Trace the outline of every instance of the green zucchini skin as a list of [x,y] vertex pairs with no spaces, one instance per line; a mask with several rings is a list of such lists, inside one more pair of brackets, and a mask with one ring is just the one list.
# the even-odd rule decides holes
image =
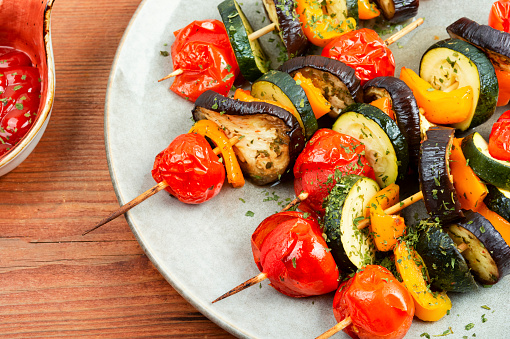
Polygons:
[[267,82],[273,84],[281,90],[290,100],[292,104],[299,114],[302,120],[305,131],[305,138],[309,140],[319,127],[311,106],[304,91],[301,86],[297,85],[295,80],[288,74],[284,72],[273,70],[271,70],[256,80],[252,86],[252,95],[264,100],[273,100],[278,101],[273,98],[265,97],[261,94],[265,92],[262,90],[258,90],[259,86],[263,86],[263,82]]
[[423,194],[425,206],[430,216],[444,222],[451,222],[463,217],[463,215],[456,191],[449,175],[449,168],[448,161],[454,134],[454,128],[435,126],[429,129],[426,133],[427,138],[422,143],[419,170],[420,187]]
[[350,17],[355,19],[356,23],[356,27],[359,27],[359,15],[358,0],[344,0],[346,1],[347,13],[346,17]]
[[463,131],[477,126],[485,122],[492,116],[496,109],[496,105],[499,92],[498,82],[493,65],[487,57],[482,51],[470,44],[462,40],[456,39],[447,39],[438,42],[429,47],[422,57],[420,63],[420,77],[427,78],[423,71],[429,53],[435,49],[444,48],[463,55],[470,60],[470,65],[474,66],[477,70],[480,83],[479,95],[475,110],[472,119],[469,123],[465,122],[454,124],[452,126]]
[[422,258],[427,268],[431,281],[431,285],[440,290],[459,292],[466,292],[476,290],[478,286],[475,281],[464,258],[458,250],[456,245],[446,232],[444,232],[440,226],[431,224],[424,231],[420,233],[419,239],[415,246],[416,250]]
[[466,158],[469,161],[469,165],[480,178],[486,182],[505,190],[510,190],[510,164],[507,162],[497,160],[490,156],[487,143],[478,132],[475,132],[463,138],[461,146],[463,152]]
[[505,219],[510,222],[510,191],[501,189],[497,187],[487,183],[488,193],[486,197],[485,196],[484,202],[489,209],[495,212]]
[[254,81],[263,74],[268,71],[268,58],[258,41],[259,40],[250,41],[247,36],[253,32],[249,22],[242,11],[236,0],[226,0],[218,5],[218,10],[224,24],[241,73],[246,80],[250,81]]
[[378,77],[367,81],[363,87],[363,102],[369,103],[384,96],[389,97],[391,102],[392,108],[395,113],[397,123],[408,144],[409,152],[409,157],[412,164],[418,166],[420,154],[421,135],[420,132],[420,118],[418,105],[412,91],[405,82],[395,77]]
[[[404,21],[413,17],[418,13],[419,4],[419,0],[381,0],[375,0],[385,19],[391,23],[398,23]],[[385,2],[391,3],[390,7],[386,6]]]

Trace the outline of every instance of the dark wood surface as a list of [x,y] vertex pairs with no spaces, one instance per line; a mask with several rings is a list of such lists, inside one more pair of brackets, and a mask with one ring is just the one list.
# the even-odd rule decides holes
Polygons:
[[56,0],[52,14],[52,35],[56,69],[56,97],[50,122],[42,139],[32,154],[17,168],[0,179],[0,336],[12,338],[21,337],[118,337],[231,338],[229,334],[207,319],[183,299],[166,281],[148,259],[134,237],[124,217],[120,217],[103,228],[84,237],[80,234],[118,207],[107,165],[103,133],[104,101],[110,68],[119,42],[126,27],[141,0]]

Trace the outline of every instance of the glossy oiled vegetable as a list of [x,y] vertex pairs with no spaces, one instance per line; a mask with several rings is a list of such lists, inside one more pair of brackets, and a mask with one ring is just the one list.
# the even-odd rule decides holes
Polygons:
[[404,21],[413,17],[418,13],[419,4],[419,0],[375,0],[382,12],[385,19],[392,23]]

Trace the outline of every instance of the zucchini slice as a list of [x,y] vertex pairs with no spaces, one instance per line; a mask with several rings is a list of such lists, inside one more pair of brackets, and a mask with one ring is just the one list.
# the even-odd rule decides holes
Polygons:
[[477,289],[477,285],[464,258],[453,241],[446,232],[445,233],[439,225],[430,222],[427,227],[420,234],[419,239],[415,246],[416,251],[418,252],[426,266],[431,280],[431,285],[440,290],[460,292],[467,292]]
[[448,227],[448,233],[457,246],[464,243],[469,247],[461,253],[466,260],[476,280],[485,285],[491,285],[497,283],[499,280],[510,272],[510,248],[501,235],[488,220],[478,213],[471,211],[465,211],[465,217],[461,221]]
[[292,110],[294,115],[298,120],[304,131],[304,134],[307,140],[318,130],[318,124],[314,114],[312,108],[304,91],[288,73],[271,70],[254,82],[251,89],[251,95],[259,99],[275,101]]
[[376,251],[368,232],[368,228],[358,230],[357,226],[357,222],[363,218],[366,205],[373,196],[379,191],[379,187],[374,180],[356,175],[351,174],[343,177],[332,189],[325,202],[325,213],[323,230],[326,237],[326,241],[337,264],[340,270],[347,272],[354,271],[365,266],[373,263]]
[[453,183],[453,179],[450,174],[449,163],[449,156],[452,145],[454,134],[454,129],[448,127],[436,126],[430,128],[426,133],[426,139],[422,142],[419,169],[419,175],[421,190],[423,194],[426,209],[430,216],[444,222],[450,222],[463,217],[460,203]]
[[382,12],[385,19],[392,23],[396,23],[404,21],[413,17],[417,14],[419,6],[419,0],[375,0],[379,8]]
[[389,116],[376,107],[366,104],[354,104],[346,108],[331,128],[336,131],[353,137],[362,142],[365,146],[365,155],[368,161],[374,170],[377,182],[382,188],[387,186],[392,183],[406,174],[409,159],[407,142],[397,125]]
[[412,91],[405,82],[395,77],[378,77],[368,81],[363,87],[363,102],[368,103],[385,96],[390,99],[392,109],[395,113],[397,123],[400,129],[407,141],[409,149],[409,157],[412,163],[416,166],[418,165],[421,140],[420,125],[420,118],[419,109]]
[[505,219],[510,222],[510,190],[505,190],[489,184],[487,185],[488,193],[484,200],[484,202],[489,209],[495,212],[499,215]]
[[473,89],[473,103],[470,115],[465,121],[451,125],[463,131],[481,124],[489,119],[493,114],[495,110],[499,91],[498,82],[493,65],[483,52],[467,42],[457,39],[447,39],[436,43],[429,48],[422,57],[420,64],[420,76],[428,82],[436,89],[448,92],[460,87],[469,86]]
[[474,132],[463,139],[461,146],[463,152],[466,158],[469,162],[469,165],[479,177],[488,183],[505,190],[510,190],[510,163],[508,162],[496,159],[491,156],[488,150],[488,144],[478,132]]
[[497,67],[505,71],[510,71],[510,34],[493,28],[487,25],[481,25],[467,18],[464,17],[449,25],[446,30],[451,37],[463,40],[475,46],[485,52],[495,67]]
[[305,143],[301,128],[296,118],[283,108],[263,102],[243,102],[225,97],[213,91],[209,90],[199,96],[192,111],[194,120],[209,119],[221,127],[229,138],[236,136],[241,137],[240,141],[233,146],[243,172],[250,177],[255,184],[264,185],[278,180],[292,169],[295,160],[304,147]]
[[292,0],[262,0],[266,13],[271,21],[271,22],[275,23],[279,31],[279,35],[286,49],[288,58],[291,59],[304,53],[308,48],[309,42],[304,33],[295,8],[296,6],[294,1]]
[[324,97],[329,101],[332,107],[332,113],[337,117],[344,108],[352,104],[356,101],[362,101],[357,98],[360,93],[360,79],[356,77],[354,69],[337,60],[317,55],[308,55],[310,56],[299,57],[289,60],[279,67],[280,71],[288,73],[293,77],[298,71],[305,77],[311,79],[315,87],[319,88]]
[[340,24],[349,18],[355,19],[357,28],[359,22],[358,5],[358,0],[328,0],[324,2],[326,10],[328,15],[334,17]]
[[246,80],[253,81],[268,71],[269,60],[257,39],[251,41],[247,38],[253,31],[251,25],[236,0],[225,0],[217,6],[221,17],[224,24],[241,73]]

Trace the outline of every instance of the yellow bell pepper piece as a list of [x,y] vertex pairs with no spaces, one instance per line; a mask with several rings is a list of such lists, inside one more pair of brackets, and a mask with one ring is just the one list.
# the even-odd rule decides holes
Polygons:
[[473,90],[471,86],[467,86],[448,92],[434,89],[427,81],[418,76],[415,72],[410,69],[403,67],[399,78],[406,83],[412,90],[418,105],[424,109],[424,116],[429,121],[436,124],[448,124],[459,123],[465,120],[469,117],[473,103]]
[[424,321],[436,321],[442,318],[452,306],[451,301],[448,297],[445,292],[437,293],[433,292],[427,287],[427,283],[424,276],[425,267],[421,258],[417,252],[409,248],[403,240],[395,248],[394,252],[396,268],[403,280],[404,284],[411,294],[415,304],[415,316]]
[[318,119],[329,112],[331,109],[331,105],[325,98],[322,94],[320,89],[315,87],[311,79],[305,77],[299,72],[297,72],[294,77],[294,79],[303,89],[311,106],[314,113],[316,119]]
[[368,20],[379,16],[380,15],[380,11],[379,10],[374,3],[372,3],[368,0],[358,0],[358,13],[359,19],[364,20]]

